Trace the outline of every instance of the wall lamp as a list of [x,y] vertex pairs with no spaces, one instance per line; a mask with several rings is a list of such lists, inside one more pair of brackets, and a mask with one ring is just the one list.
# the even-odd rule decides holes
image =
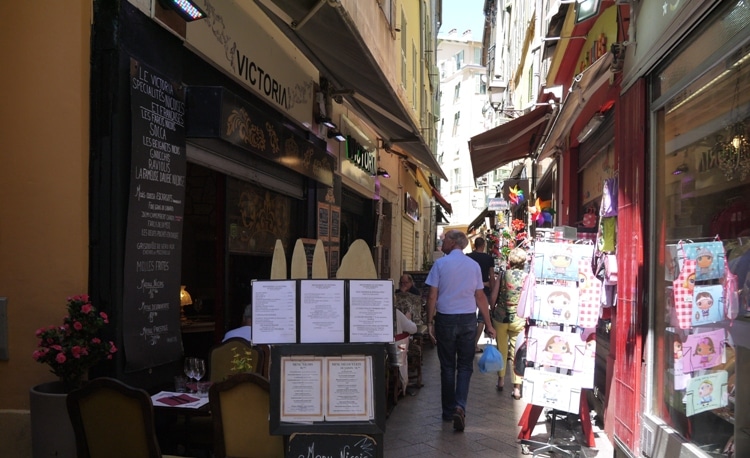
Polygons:
[[206,18],[207,14],[191,0],[159,0],[159,2],[163,8],[173,10],[182,17],[185,21],[189,22]]
[[377,175],[379,176],[383,176],[385,178],[390,178],[390,174],[383,168],[382,167],[378,167],[377,171]]
[[342,133],[338,131],[333,129],[329,129],[327,133],[327,138],[332,138],[339,142],[343,142],[346,141],[346,137]]
[[604,120],[605,116],[601,113],[596,113],[587,123],[577,137],[578,143],[583,143],[587,139],[597,130]]
[[337,127],[335,123],[334,124],[330,117],[324,116],[320,116],[315,119],[318,124],[322,124],[329,129],[337,129]]

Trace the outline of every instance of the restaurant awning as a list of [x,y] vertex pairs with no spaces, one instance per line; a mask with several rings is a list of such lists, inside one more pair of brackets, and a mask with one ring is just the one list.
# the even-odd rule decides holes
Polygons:
[[549,134],[543,146],[538,160],[549,157],[557,150],[563,151],[567,148],[571,127],[594,93],[608,81],[611,74],[609,70],[613,56],[608,52],[575,77],[570,89],[563,102],[553,123]]
[[469,140],[469,145],[474,177],[479,177],[508,163],[528,156],[533,153],[541,142],[543,134],[546,128],[552,109],[549,105],[543,105],[520,117],[509,121],[483,133],[476,135]]
[[441,226],[445,226],[451,223],[449,221],[445,216],[440,208],[436,208],[436,225]]
[[467,233],[470,233],[482,226],[486,218],[489,214],[489,209],[485,208],[469,225],[467,228]]
[[431,189],[433,196],[438,203],[447,211],[449,215],[452,215],[452,206],[439,192],[434,186],[431,186]]
[[277,26],[343,95],[351,106],[374,127],[387,143],[396,144],[421,166],[445,180],[445,175],[415,122],[402,103],[358,29],[354,20],[342,3],[316,0],[255,0],[258,5]]

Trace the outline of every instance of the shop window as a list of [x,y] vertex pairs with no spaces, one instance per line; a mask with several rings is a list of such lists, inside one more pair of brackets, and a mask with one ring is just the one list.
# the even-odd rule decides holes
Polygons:
[[[655,127],[655,150],[651,157],[656,171],[654,186],[652,262],[654,269],[650,277],[654,329],[649,378],[653,394],[647,406],[650,413],[710,456],[727,456],[728,444],[734,444],[736,456],[750,456],[750,406],[750,364],[738,364],[750,358],[750,274],[750,144],[747,137],[750,132],[750,50],[735,36],[727,34],[727,22],[734,14],[744,14],[744,25],[750,18],[739,6],[706,29],[654,77],[653,83]],[[708,59],[714,65],[706,70],[705,61],[693,57],[719,47],[716,42],[720,30],[725,44],[735,46],[735,53],[718,52]],[[733,274],[738,276],[739,296],[724,287]]]

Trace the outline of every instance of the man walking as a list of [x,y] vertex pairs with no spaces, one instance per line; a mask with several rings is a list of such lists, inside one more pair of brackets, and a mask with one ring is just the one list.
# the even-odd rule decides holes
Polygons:
[[[484,288],[483,290],[491,308],[490,298],[492,289],[495,281],[494,260],[491,255],[485,253],[486,245],[485,241],[482,237],[477,237],[474,242],[475,250],[466,255],[479,264],[481,271]],[[484,320],[481,314],[477,313],[477,323],[475,341],[475,352],[480,353],[482,350],[478,347],[478,343],[484,329]]]
[[425,283],[430,286],[427,307],[428,332],[432,341],[436,345],[441,368],[441,389],[442,417],[444,421],[453,421],[454,430],[463,431],[465,427],[465,414],[470,381],[474,365],[476,322],[476,312],[477,306],[486,326],[486,333],[494,338],[495,332],[490,319],[488,301],[483,291],[484,287],[479,265],[464,254],[463,250],[469,243],[465,234],[457,230],[450,230],[445,233],[441,250],[446,255],[435,262],[430,271]]

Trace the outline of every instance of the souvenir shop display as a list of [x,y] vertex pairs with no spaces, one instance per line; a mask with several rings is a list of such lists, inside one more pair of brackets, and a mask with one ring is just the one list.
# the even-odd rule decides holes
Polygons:
[[593,243],[578,243],[557,241],[539,241],[535,244],[530,273],[522,291],[523,308],[519,303],[519,315],[534,320],[534,325],[528,328],[524,347],[527,360],[535,365],[524,371],[523,396],[529,403],[571,413],[578,413],[581,402],[581,389],[593,387],[595,352],[595,339],[582,337],[596,335],[590,331],[597,325],[601,308],[602,281],[595,276],[592,267],[592,259],[594,247]]
[[738,310],[737,287],[737,278],[729,270],[724,251],[723,244],[719,241],[693,243],[680,241],[679,243],[667,245],[666,250],[667,262],[665,262],[667,280],[672,282],[672,286],[667,288],[667,299],[668,323],[680,329],[689,329],[736,318]]

